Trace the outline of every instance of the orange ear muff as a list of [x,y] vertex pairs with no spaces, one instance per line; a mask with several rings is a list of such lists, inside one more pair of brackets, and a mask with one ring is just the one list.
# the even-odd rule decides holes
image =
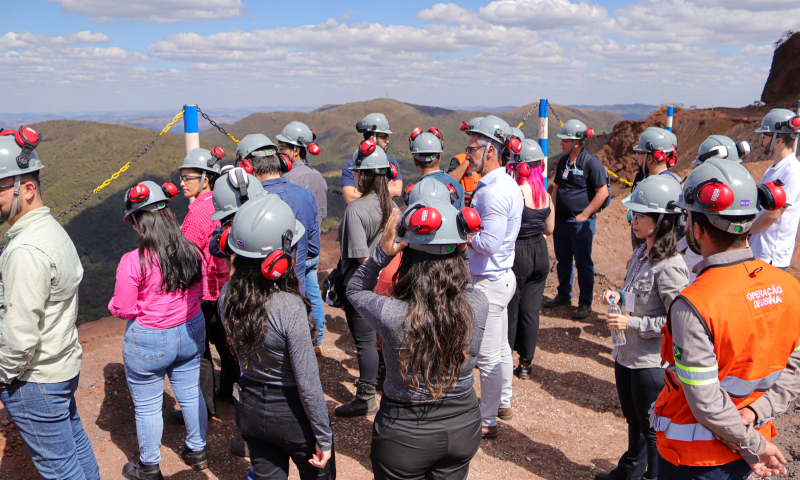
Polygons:
[[268,256],[267,256],[262,264],[261,271],[262,275],[269,280],[275,281],[282,277],[288,270],[291,263],[291,256],[281,249],[273,252]]
[[218,242],[218,248],[221,252],[226,254],[230,254],[230,251],[228,249],[227,242],[232,227],[230,226],[221,231]]

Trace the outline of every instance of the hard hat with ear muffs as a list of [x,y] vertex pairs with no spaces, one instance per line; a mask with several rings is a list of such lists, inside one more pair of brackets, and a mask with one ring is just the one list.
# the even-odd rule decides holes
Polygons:
[[234,217],[231,227],[223,231],[220,240],[220,249],[226,253],[233,253],[250,259],[263,259],[261,272],[264,277],[273,281],[278,280],[291,268],[293,248],[306,231],[301,223],[296,220],[291,208],[275,194],[264,194],[241,206]]
[[388,179],[392,180],[396,179],[398,174],[397,167],[389,162],[388,158],[385,152],[382,148],[378,148],[374,140],[370,138],[361,142],[355,157],[349,169],[354,171],[363,170],[371,170],[380,175],[385,175]]
[[216,180],[213,192],[212,199],[214,205],[215,211],[210,218],[213,220],[222,220],[235,214],[242,204],[263,194],[264,190],[262,185],[258,178],[248,173],[240,167],[230,169],[222,176]]
[[269,156],[277,154],[277,145],[264,134],[257,133],[246,135],[239,143],[237,147],[235,166],[244,168],[247,173],[253,174],[252,164],[248,158],[250,156]]
[[294,121],[285,126],[281,134],[276,135],[277,141],[300,147],[305,148],[310,155],[317,155],[321,153],[321,146],[315,143],[316,137],[316,133],[303,123],[298,121]]
[[681,185],[672,178],[664,175],[652,175],[647,177],[638,183],[631,195],[623,204],[624,207],[635,212],[644,213],[679,214],[680,210],[676,205],[681,195]]
[[40,142],[40,136],[29,127],[21,126],[18,130],[4,129],[0,131],[0,178],[14,177],[13,190],[13,198],[9,218],[15,217],[18,211],[18,198],[21,186],[21,176],[30,173],[34,173],[44,168],[35,150]]
[[417,202],[423,198],[433,198],[439,200],[445,201],[453,205],[458,201],[458,194],[453,187],[450,188],[442,182],[430,177],[425,177],[415,184],[410,184],[406,188],[403,195],[406,205],[409,205]]
[[532,171],[530,167],[540,166],[544,165],[545,156],[541,148],[536,141],[528,139],[524,139],[521,143],[520,153],[510,155],[507,166],[515,165],[516,173],[518,177],[525,178],[529,177]]
[[398,225],[397,241],[404,240],[409,243],[409,248],[439,255],[446,255],[455,252],[459,244],[465,244],[468,240],[467,234],[477,233],[481,228],[479,215],[474,209],[467,207],[460,211],[449,203],[435,198],[423,198],[408,207]]
[[633,147],[633,151],[650,155],[655,162],[660,163],[665,163],[668,168],[672,167],[676,163],[677,155],[677,138],[672,132],[658,127],[648,127],[640,136],[637,145]]
[[800,116],[791,110],[779,108],[777,109],[772,109],[763,119],[760,127],[754,132],[759,133],[776,133],[795,134],[800,133]]
[[710,158],[718,158],[741,163],[745,155],[750,152],[750,147],[749,143],[745,141],[735,142],[729,137],[722,135],[710,135],[699,147],[698,154],[693,163],[696,165],[700,165]]
[[409,137],[409,147],[412,154],[415,158],[420,156],[419,161],[430,161],[430,157],[434,155],[443,153],[444,143],[440,132],[435,127],[431,127],[427,132],[418,127],[414,129]]
[[162,209],[166,207],[171,199],[178,195],[178,189],[172,182],[168,181],[160,186],[156,183],[152,181],[147,180],[134,185],[127,189],[124,195],[124,199],[125,213],[123,219],[126,222],[131,221],[131,215],[136,212],[141,211],[154,211]]
[[[521,146],[521,139],[514,134],[512,128],[503,120],[495,116],[491,115],[482,119],[475,125],[467,129],[467,134],[479,134],[503,145],[502,151],[496,152],[498,159],[504,164],[510,154],[514,154],[519,153]],[[484,151],[484,156],[488,155],[488,147]]]
[[360,133],[368,133],[366,132],[391,134],[393,133],[389,128],[389,123],[384,114],[378,113],[372,113],[365,116],[361,121],[356,123],[356,130]]
[[177,169],[195,169],[201,171],[201,176],[198,189],[195,195],[199,195],[202,189],[207,173],[220,174],[221,170],[221,166],[220,162],[224,156],[224,151],[219,147],[215,147],[210,151],[205,149],[197,148],[193,149],[184,159],[183,164]]
[[594,129],[588,128],[586,124],[576,119],[570,119],[564,124],[563,124],[561,132],[557,134],[557,138],[571,140],[585,140],[594,136]]

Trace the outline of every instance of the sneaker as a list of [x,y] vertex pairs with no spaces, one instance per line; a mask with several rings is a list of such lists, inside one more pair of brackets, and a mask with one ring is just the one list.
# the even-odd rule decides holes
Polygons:
[[516,377],[522,380],[529,380],[531,377],[531,366],[532,362],[521,359],[520,358],[520,362],[513,372]]
[[581,305],[573,312],[572,317],[574,319],[585,319],[591,312],[591,305],[585,304],[586,305]]
[[498,409],[497,418],[501,420],[506,421],[511,420],[513,417],[512,407],[507,407],[509,408],[500,408]]
[[350,402],[337,407],[334,412],[337,417],[352,417],[369,415],[373,415],[377,413],[378,407],[375,401],[376,386],[358,382],[357,387],[357,392],[354,399]]
[[543,305],[546,308],[552,308],[564,305],[571,305],[571,299],[563,297],[557,296],[550,300],[545,301]]
[[208,468],[208,464],[205,452],[205,449],[198,452],[193,451],[184,445],[179,450],[179,454],[182,461],[196,471],[200,471]]
[[482,426],[481,429],[481,437],[484,439],[493,439],[497,438],[498,433],[498,429],[497,426],[485,427],[487,426]]
[[321,345],[315,345],[314,348],[315,353],[317,357],[322,357],[323,355],[323,350]]
[[164,478],[160,470],[159,465],[145,465],[138,461],[136,462],[129,462],[124,465],[122,472],[124,477],[130,480],[163,480]]
[[235,455],[241,457],[248,458],[250,457],[249,453],[249,449],[246,442],[243,439],[238,441],[234,441],[230,446],[230,451]]

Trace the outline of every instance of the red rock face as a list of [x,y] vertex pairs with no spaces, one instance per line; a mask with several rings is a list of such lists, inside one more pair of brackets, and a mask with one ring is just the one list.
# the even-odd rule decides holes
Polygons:
[[800,100],[800,32],[793,35],[778,47],[775,51],[770,72],[761,97],[762,101],[771,106],[778,107],[796,108],[798,100]]

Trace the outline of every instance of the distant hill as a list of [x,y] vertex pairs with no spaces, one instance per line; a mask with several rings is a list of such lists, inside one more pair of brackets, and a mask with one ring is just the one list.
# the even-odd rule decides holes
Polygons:
[[652,113],[660,107],[654,105],[638,104],[615,104],[613,105],[602,105],[598,106],[586,105],[570,105],[575,108],[584,109],[597,110],[614,113],[626,120],[640,120],[649,117],[651,113]]
[[502,113],[517,108],[514,106],[500,106],[496,107],[476,106],[471,107],[451,106],[446,106],[442,107],[450,110],[457,110],[473,112],[488,112],[493,114]]

